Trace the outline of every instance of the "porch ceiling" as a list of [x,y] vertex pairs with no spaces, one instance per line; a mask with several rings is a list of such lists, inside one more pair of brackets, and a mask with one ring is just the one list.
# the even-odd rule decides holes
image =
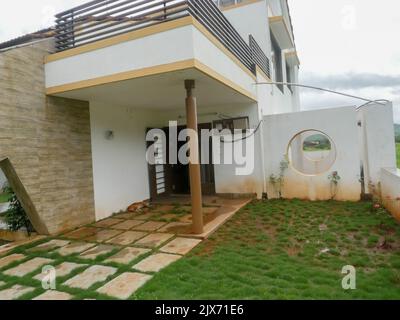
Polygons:
[[184,80],[193,78],[196,82],[196,89],[195,93],[198,103],[198,108],[232,104],[242,104],[254,102],[253,100],[239,92],[225,83],[223,83],[207,75],[195,68],[188,69],[116,82],[54,94],[55,96],[87,101],[100,101],[107,104],[114,105],[153,109],[176,109],[184,105],[186,93],[184,86]]

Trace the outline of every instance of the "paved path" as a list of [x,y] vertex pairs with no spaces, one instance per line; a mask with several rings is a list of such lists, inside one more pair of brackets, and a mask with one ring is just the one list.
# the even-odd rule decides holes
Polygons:
[[[24,298],[24,294],[36,300],[52,300],[73,299],[74,290],[78,289],[87,292],[119,299],[130,299],[138,289],[151,280],[155,273],[159,272],[177,261],[202,242],[201,238],[181,234],[186,230],[190,235],[191,223],[191,207],[187,205],[158,204],[145,212],[120,214],[88,226],[84,226],[55,238],[49,238],[45,241],[41,240],[39,244],[32,244],[25,247],[23,251],[15,254],[11,251],[7,256],[0,256],[0,274],[4,280],[0,285],[0,300]],[[221,224],[222,218],[227,217],[227,211],[233,214],[248,201],[226,200],[222,203],[215,203],[205,208],[204,215],[210,230]],[[44,291],[41,287],[41,282],[45,275],[41,274],[42,266],[53,266],[58,277],[62,279],[63,290]],[[37,285],[24,286],[22,281],[17,285],[11,280],[16,278],[33,279]],[[10,276],[10,285],[6,282]]]

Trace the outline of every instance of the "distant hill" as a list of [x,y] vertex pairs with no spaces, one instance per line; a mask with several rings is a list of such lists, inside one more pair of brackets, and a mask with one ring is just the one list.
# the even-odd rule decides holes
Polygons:
[[400,143],[400,124],[395,124],[394,126],[395,132],[396,142]]

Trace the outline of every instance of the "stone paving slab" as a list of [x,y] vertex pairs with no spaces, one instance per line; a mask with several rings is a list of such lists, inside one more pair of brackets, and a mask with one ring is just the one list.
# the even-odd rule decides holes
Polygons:
[[116,254],[104,261],[107,262],[113,262],[123,264],[128,264],[135,260],[141,256],[150,252],[152,251],[149,249],[139,248],[127,247]]
[[131,231],[127,231],[114,238],[106,242],[108,243],[115,244],[124,246],[129,245],[142,238],[146,236],[148,234],[145,232]]
[[157,206],[154,210],[154,211],[162,213],[164,212],[168,212],[172,211],[175,207],[174,205],[161,205]]
[[53,263],[53,260],[45,258],[34,258],[15,267],[4,271],[4,274],[11,276],[23,277],[24,276],[34,271],[42,266],[47,265]]
[[63,284],[65,285],[74,288],[84,289],[88,289],[93,285],[97,283],[105,281],[108,277],[116,273],[117,269],[115,268],[97,265],[94,265],[87,269],[83,272],[70,279]]
[[159,229],[158,232],[172,232],[170,233],[174,232],[170,230],[173,230],[175,228],[185,227],[189,227],[191,225],[190,223],[180,222],[172,222]]
[[179,219],[179,215],[175,214],[167,214],[163,215],[159,218],[162,220],[170,221],[171,220],[177,220]]
[[219,209],[221,208],[217,207],[204,207],[203,210],[203,214],[212,214],[214,213]]
[[17,299],[21,297],[26,294],[35,290],[35,288],[19,285],[15,285],[10,288],[0,291],[0,301],[3,300],[12,300]]
[[149,235],[142,239],[141,239],[134,244],[137,245],[146,247],[153,248],[154,248],[158,247],[175,236],[174,234],[160,233],[155,233]]
[[82,253],[83,252],[97,245],[98,244],[93,243],[83,242],[73,242],[68,245],[57,250],[56,252],[61,255],[64,256],[65,256]]
[[119,230],[109,229],[102,229],[104,230],[100,230],[93,235],[84,239],[87,241],[104,242],[122,233],[123,232]]
[[192,223],[192,215],[190,214],[186,215],[185,215],[179,219],[180,222],[187,223]]
[[112,228],[114,229],[123,230],[129,230],[135,227],[144,223],[144,221],[140,220],[125,220],[125,221],[113,226]]
[[134,217],[134,219],[139,220],[149,220],[156,215],[158,215],[158,213],[154,212],[151,212],[147,213],[137,213]]
[[127,212],[129,213],[122,213],[115,216],[116,218],[121,219],[134,219],[135,216],[137,216],[137,213],[133,213]]
[[110,227],[114,225],[118,224],[124,221],[123,219],[113,218],[109,218],[100,221],[96,223],[95,224],[96,227],[105,228]]
[[49,290],[44,293],[40,295],[33,299],[34,300],[53,301],[58,301],[69,300],[73,299],[73,296],[67,293],[63,292],[56,291],[52,290]]
[[153,255],[152,255],[133,266],[133,269],[138,270],[144,272],[158,272],[164,268],[168,266],[183,257],[179,255],[166,254],[162,253],[158,253]]
[[168,253],[183,255],[187,254],[189,252],[200,243],[201,243],[201,240],[197,239],[185,238],[176,238],[165,246],[160,249],[160,251]]
[[[79,268],[87,266],[86,264],[80,264],[69,262],[64,262],[59,265],[55,267],[56,273],[56,277],[63,277],[68,275],[73,271]],[[40,273],[33,278],[40,281],[42,281],[46,274],[44,274]]]
[[51,240],[47,242],[34,247],[27,250],[29,252],[37,252],[50,251],[57,248],[63,247],[69,244],[71,242],[67,240],[60,240],[54,239],[56,240]]
[[66,238],[73,239],[80,239],[88,237],[94,235],[97,231],[98,233],[98,229],[94,227],[82,227],[65,235]]
[[109,282],[105,285],[97,290],[97,292],[113,297],[120,299],[127,299],[148,281],[153,277],[145,274],[137,273],[124,273]]
[[109,253],[117,248],[117,247],[109,245],[99,245],[95,247],[83,252],[78,256],[84,259],[89,259],[93,260],[102,255],[108,254]]
[[22,260],[23,259],[27,257],[22,254],[12,254],[7,256],[6,256],[0,259],[0,269],[7,266],[8,265],[16,261]]
[[155,231],[159,229],[165,225],[167,224],[165,222],[149,221],[145,223],[134,228],[134,230],[146,231],[151,232]]

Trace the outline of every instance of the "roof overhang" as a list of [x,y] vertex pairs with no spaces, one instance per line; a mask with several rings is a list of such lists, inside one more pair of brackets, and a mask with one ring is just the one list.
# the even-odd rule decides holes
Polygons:
[[292,67],[301,65],[300,64],[300,60],[298,56],[297,51],[293,50],[291,51],[287,51],[285,54],[286,63]]
[[282,16],[275,16],[273,17],[269,17],[270,28],[279,45],[282,50],[290,49],[294,48],[294,41],[289,28],[284,17]]
[[195,66],[176,70],[167,72],[156,73],[142,77],[131,78],[121,81],[116,81],[90,86],[71,88],[67,91],[51,94],[54,96],[92,102],[99,102],[109,105],[111,109],[113,106],[134,107],[141,109],[160,110],[174,110],[183,107],[186,95],[184,84],[185,79],[193,79],[196,83],[195,95],[198,102],[198,108],[200,109],[225,105],[239,105],[253,103],[255,99],[238,91],[236,87],[231,83],[219,78],[214,74],[210,73],[208,69],[196,64]]

